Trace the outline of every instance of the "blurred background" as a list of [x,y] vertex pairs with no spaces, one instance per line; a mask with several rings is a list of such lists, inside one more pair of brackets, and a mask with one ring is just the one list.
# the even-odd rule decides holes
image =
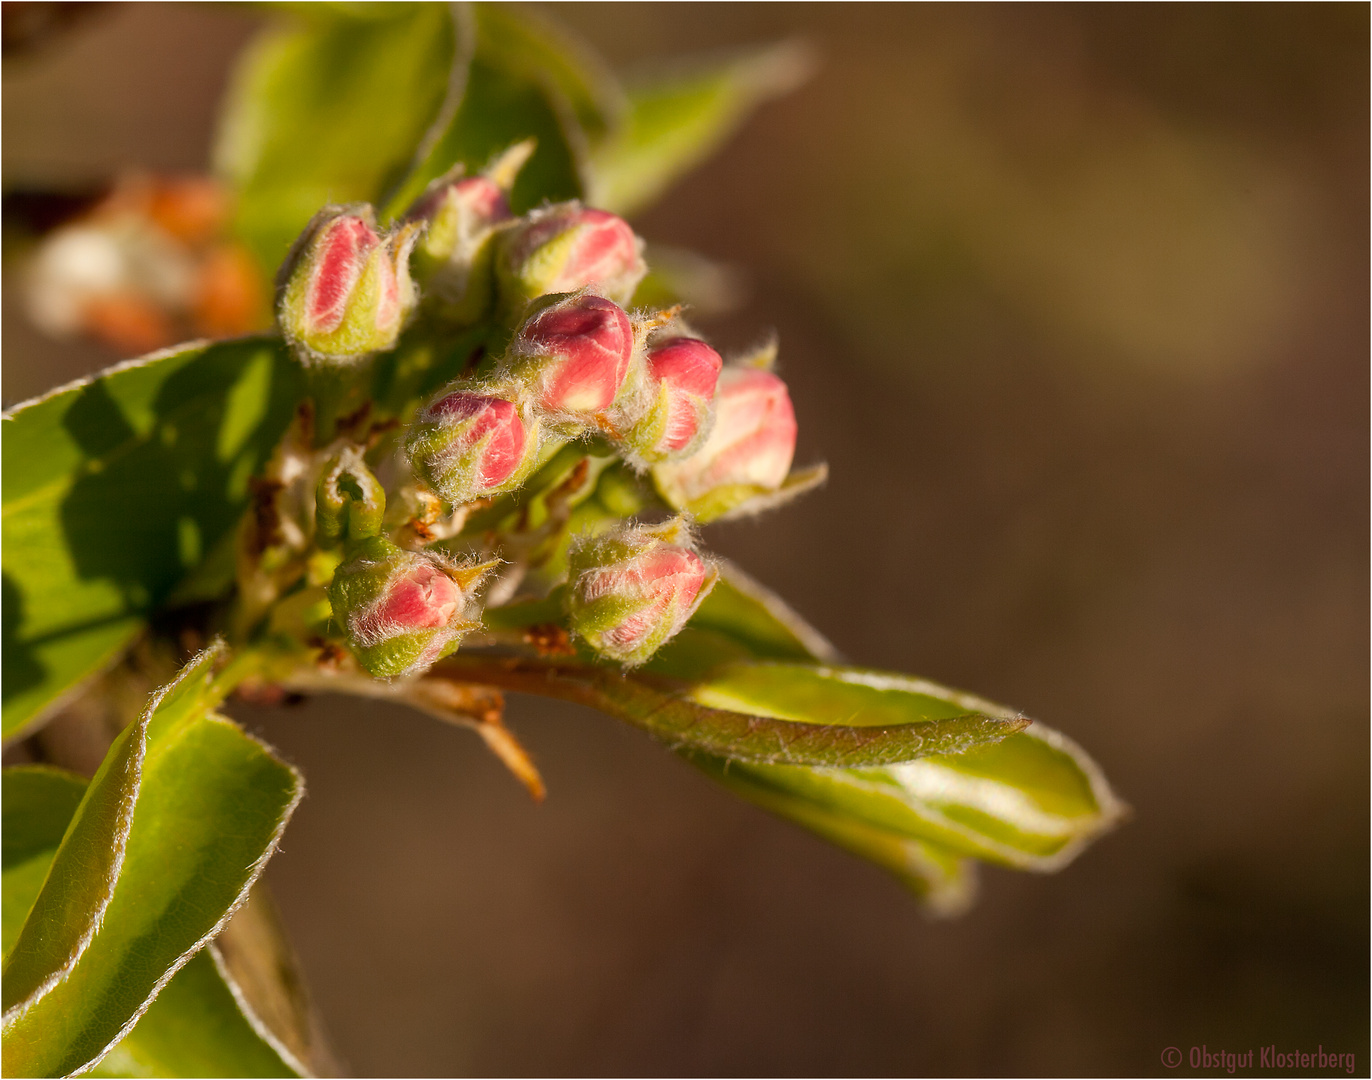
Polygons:
[[[341,1058],[355,1074],[1161,1074],[1164,1047],[1354,1051],[1362,1075],[1369,1066],[1368,398],[1368,19],[1365,5],[1023,6],[561,4],[552,12],[626,71],[699,50],[797,37],[814,46],[819,66],[804,88],[762,110],[731,144],[634,223],[651,241],[698,250],[739,269],[747,302],[705,326],[728,355],[776,329],[801,426],[799,463],[830,462],[828,487],[760,522],[712,527],[707,541],[787,597],[855,663],[914,672],[1012,704],[1075,737],[1098,759],[1136,816],[1055,877],[985,871],[980,903],[959,921],[930,922],[885,874],[733,798],[636,732],[570,706],[512,697],[507,719],[538,760],[551,794],[537,807],[470,735],[394,707],[327,697],[288,710],[235,706],[235,715],[304,769],[310,790],[267,874]],[[168,329],[121,317],[98,327],[103,342],[55,339],[62,315],[32,318],[16,268],[30,234],[134,170],[203,173],[227,73],[263,16],[248,7],[166,4],[6,5],[3,84],[5,237],[2,388],[6,406],[111,362]],[[187,330],[261,318],[232,254],[197,241],[194,191],[178,207],[199,289],[183,306]]]

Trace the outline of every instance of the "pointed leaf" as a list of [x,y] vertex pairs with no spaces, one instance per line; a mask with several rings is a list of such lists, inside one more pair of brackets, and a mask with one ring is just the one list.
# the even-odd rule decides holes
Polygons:
[[760,102],[793,90],[807,78],[814,64],[808,50],[791,42],[655,76],[627,89],[629,110],[621,127],[593,148],[590,198],[593,203],[626,215],[645,207],[679,177],[716,151]]
[[[86,793],[4,968],[4,1070],[11,1075],[57,1075],[88,1068],[128,1033],[165,984],[220,929],[262,869],[301,794],[300,776],[231,722],[208,711],[221,692],[209,680],[217,650],[208,650],[185,668],[176,681],[153,698],[143,716],[121,735]],[[137,764],[137,787],[129,814],[115,815],[101,837],[93,810],[105,807]],[[105,850],[122,850],[122,860],[107,860],[104,878],[94,890],[86,870],[102,840]]]
[[[674,747],[694,749],[740,761],[849,767],[905,761],[927,754],[955,752],[1008,736],[1029,722],[1007,711],[993,716],[921,693],[886,687],[877,690],[854,679],[847,669],[827,669],[816,680],[804,665],[739,663],[726,665],[718,683],[707,677],[696,681],[573,661],[490,657],[475,653],[460,653],[441,663],[440,671],[468,681],[577,701],[643,728]],[[715,699],[746,703],[747,711],[715,706]],[[799,694],[787,687],[801,679]]]
[[192,344],[120,365],[9,410],[3,421],[4,663],[4,733],[7,740],[32,727],[60,696],[113,660],[140,630],[146,617],[186,574],[233,531],[248,498],[248,480],[262,466],[287,424],[302,393],[302,375],[280,344],[263,337],[211,344]]
[[983,746],[955,756],[934,756],[880,768],[848,769],[805,769],[738,763],[730,764],[730,779],[769,791],[778,799],[803,801],[829,814],[840,815],[898,835],[930,841],[953,851],[1024,870],[1056,871],[1076,856],[1090,841],[1119,822],[1127,812],[1090,758],[1074,742],[1036,722],[1032,727],[995,744]]
[[381,18],[334,17],[298,19],[268,28],[247,50],[234,77],[215,150],[216,168],[237,191],[236,227],[268,273],[274,272],[309,219],[325,204],[380,200],[410,168],[427,131],[459,88],[462,74],[449,4],[391,4]]

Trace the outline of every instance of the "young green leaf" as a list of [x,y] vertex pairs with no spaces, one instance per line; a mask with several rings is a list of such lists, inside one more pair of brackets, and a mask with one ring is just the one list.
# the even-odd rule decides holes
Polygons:
[[410,168],[423,139],[461,83],[461,63],[449,4],[388,4],[384,17],[341,17],[337,10],[272,26],[247,50],[234,77],[215,150],[216,170],[233,185],[236,196],[236,228],[269,274],[275,270],[312,216],[327,203],[379,202]]
[[592,203],[628,215],[646,206],[679,177],[714,152],[738,128],[758,103],[791,91],[807,79],[814,64],[808,49],[793,43],[786,43],[659,75],[628,89],[629,108],[623,124],[592,148],[589,198]]
[[1091,760],[1074,742],[1036,722],[1032,727],[994,744],[981,746],[954,756],[932,756],[879,768],[841,769],[808,769],[741,763],[730,764],[730,777],[757,789],[765,789],[778,802],[803,803],[824,814],[840,816],[904,837],[932,842],[951,851],[1023,870],[1053,871],[1071,861],[1089,842],[1118,823],[1127,813]]
[[262,337],[211,344],[196,343],[123,364],[9,410],[3,420],[4,664],[3,693],[4,736],[7,740],[33,727],[60,696],[109,663],[140,630],[148,613],[234,529],[248,498],[248,479],[259,470],[287,425],[302,394],[302,375],[279,343]]
[[[827,672],[818,683],[806,683],[805,712],[795,707],[785,684],[807,670],[800,665],[760,664],[745,711],[710,704],[713,685],[708,678],[696,681],[654,674],[656,663],[643,672],[625,672],[614,666],[570,661],[493,657],[461,652],[440,663],[439,671],[471,682],[577,701],[638,726],[676,748],[693,749],[738,761],[852,767],[902,762],[927,754],[957,752],[1008,736],[1029,722],[1008,712],[995,715],[954,707],[923,694],[877,691],[846,681],[842,672]],[[728,679],[747,679],[745,662],[727,668]]]
[[[271,1039],[240,1005],[231,979],[223,973],[212,945],[188,962],[165,988],[135,1027],[91,1073],[106,1076],[287,1076],[299,1072],[271,1046]],[[38,894],[64,834],[88,785],[84,778],[61,769],[41,765],[7,768],[3,775],[3,887],[4,953],[8,951]]]
[[209,677],[221,650],[211,649],[197,657],[116,742],[83,799],[4,967],[3,1066],[8,1075],[58,1075],[88,1068],[125,1036],[175,973],[220,930],[263,868],[303,791],[299,775],[229,721],[209,711],[219,694]]

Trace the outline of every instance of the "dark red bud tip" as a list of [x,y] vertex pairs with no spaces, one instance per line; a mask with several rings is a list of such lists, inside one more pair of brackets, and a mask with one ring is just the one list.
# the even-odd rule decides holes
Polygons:
[[605,298],[587,294],[545,310],[527,324],[521,334],[526,351],[544,357],[547,369],[541,383],[540,401],[544,408],[557,412],[594,413],[608,408],[613,402],[627,374],[633,346],[633,333],[629,318],[619,306]]
[[489,488],[501,484],[513,474],[523,459],[528,435],[516,405],[505,399],[459,391],[448,395],[431,405],[426,412],[425,421],[445,425],[463,424],[464,428],[457,451],[475,444],[490,434],[479,464],[481,488]]
[[462,601],[460,587],[449,577],[431,565],[419,565],[392,582],[383,601],[367,621],[376,625],[367,628],[394,634],[446,626]]
[[306,319],[317,330],[327,331],[338,328],[346,312],[346,302],[356,284],[367,255],[380,243],[380,239],[366,221],[354,215],[342,215],[325,225],[315,243],[318,254],[308,288],[306,304]]

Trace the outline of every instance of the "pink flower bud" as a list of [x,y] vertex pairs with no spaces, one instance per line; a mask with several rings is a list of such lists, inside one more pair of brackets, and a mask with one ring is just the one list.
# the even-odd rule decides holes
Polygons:
[[626,526],[579,543],[569,554],[569,568],[572,578],[566,598],[571,629],[596,652],[629,666],[641,664],[683,627],[716,580],[718,572],[691,548],[691,537],[679,519],[660,527]]
[[457,582],[430,564],[421,562],[393,578],[380,602],[354,621],[358,637],[380,637],[383,631],[409,632],[446,626],[463,600]]
[[353,548],[350,558],[337,568],[328,591],[333,620],[345,632],[349,646],[361,665],[375,677],[389,678],[416,674],[456,648],[462,635],[476,625],[473,590],[493,564],[461,565],[432,552],[406,552],[382,536],[373,536]]
[[624,382],[634,345],[633,330],[628,316],[619,306],[602,297],[587,293],[553,304],[531,317],[520,331],[512,350],[516,357],[514,367],[519,376],[533,379],[538,404],[550,412],[588,418],[610,407]]
[[419,411],[406,441],[406,452],[414,469],[438,494],[456,504],[515,487],[524,478],[535,457],[539,440],[539,425],[514,399],[464,389],[449,390]]
[[413,225],[382,237],[374,229],[370,206],[356,211],[327,210],[316,216],[288,260],[277,314],[284,334],[306,361],[345,362],[393,347],[405,320],[418,299],[407,270],[410,252],[418,233]]
[[514,226],[505,237],[496,272],[508,306],[516,310],[528,301],[545,294],[572,292],[591,286],[619,304],[627,304],[647,269],[641,255],[641,242],[626,221],[606,211],[585,208],[575,201],[532,212],[523,224]]
[[747,368],[729,368],[720,375],[713,428],[703,445],[686,459],[657,465],[652,472],[659,491],[672,506],[694,513],[703,520],[715,517],[748,497],[776,491],[787,478],[794,453],[797,429],[793,408],[784,382],[769,371]]
[[641,392],[638,415],[621,430],[621,438],[636,460],[645,463],[660,462],[687,452],[706,435],[712,419],[712,407],[722,362],[718,353],[704,341],[688,337],[677,337],[653,346],[648,352],[643,375],[645,386]]

